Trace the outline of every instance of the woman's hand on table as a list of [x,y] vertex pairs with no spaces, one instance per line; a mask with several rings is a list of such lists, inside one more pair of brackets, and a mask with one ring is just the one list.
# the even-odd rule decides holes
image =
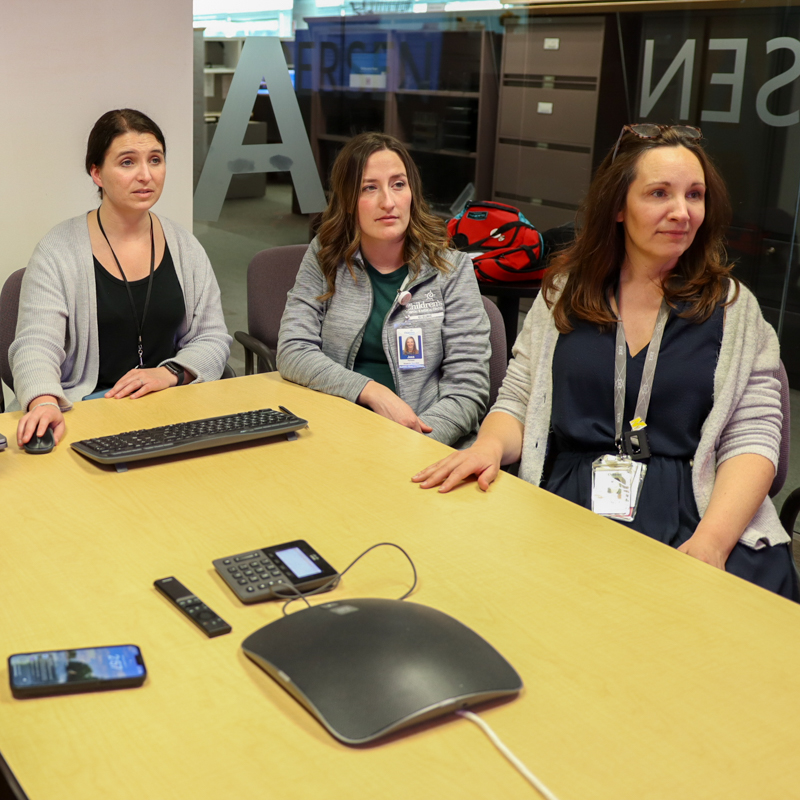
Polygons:
[[21,447],[35,435],[42,436],[48,427],[52,428],[56,446],[63,436],[66,428],[63,413],[58,405],[57,397],[41,396],[34,399],[29,406],[29,411],[20,420],[17,431],[17,443]]
[[433,430],[431,426],[422,421],[406,403],[387,387],[371,379],[359,395],[357,402],[369,408],[380,415],[418,432],[423,433],[429,433]]
[[441,494],[447,492],[472,475],[477,475],[479,487],[486,492],[499,473],[502,457],[502,449],[500,444],[491,440],[479,441],[464,451],[457,451],[421,471],[412,477],[412,481],[420,484],[421,488],[432,488],[439,485]]
[[177,384],[177,377],[164,366],[150,369],[132,369],[120,378],[114,386],[103,396],[110,399],[114,398],[119,399],[128,396],[133,399],[137,399],[147,394],[164,390]]
[[476,475],[478,484],[483,491],[487,491],[491,483],[496,479],[502,464],[511,464],[520,459],[524,427],[516,418],[502,411],[489,413],[482,424],[476,440],[470,448],[452,453],[447,457],[424,469],[412,477],[412,481],[420,484],[421,488],[431,488],[439,485],[441,494],[447,492],[472,475]]

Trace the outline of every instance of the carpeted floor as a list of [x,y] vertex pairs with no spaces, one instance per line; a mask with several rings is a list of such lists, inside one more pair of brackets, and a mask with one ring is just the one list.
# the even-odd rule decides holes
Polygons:
[[[247,331],[246,284],[247,265],[257,252],[276,246],[309,242],[308,217],[291,213],[292,188],[290,184],[268,183],[267,194],[262,198],[226,200],[219,221],[214,223],[194,222],[194,233],[203,245],[214,267],[221,290],[226,323],[231,334],[238,330]],[[240,376],[244,374],[244,354],[241,345],[233,341],[230,364]]]

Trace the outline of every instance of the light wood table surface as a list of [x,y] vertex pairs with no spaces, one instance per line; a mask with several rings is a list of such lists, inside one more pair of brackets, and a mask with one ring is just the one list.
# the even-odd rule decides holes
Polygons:
[[[412,599],[454,616],[486,638],[516,667],[526,686],[519,699],[479,711],[499,735],[561,799],[778,800],[800,796],[800,704],[796,677],[800,663],[800,608],[503,473],[487,495],[471,483],[445,496],[412,485],[410,475],[448,452],[444,446],[340,399],[321,395],[265,375],[169,390],[137,401],[84,401],[67,415],[67,439],[48,456],[28,456],[12,444],[0,456],[0,495],[3,499],[0,568],[0,749],[31,800],[83,800],[253,798],[303,799],[522,798],[538,796],[471,722],[452,717],[375,746],[354,749],[339,743],[240,650],[243,638],[281,615],[279,603],[243,606],[211,567],[213,558],[305,537],[339,570],[373,542],[392,541],[409,550],[421,577]],[[141,463],[122,475],[84,459],[68,447],[70,440],[280,404],[311,421],[296,442],[282,440]],[[15,652],[126,643],[140,644],[150,675],[141,689],[17,701],[9,694],[5,658]],[[397,550],[369,554],[327,598],[400,596],[410,585],[410,567]],[[175,575],[233,626],[232,634],[209,640],[152,588],[153,579]],[[18,413],[0,415],[0,429],[13,443]]]

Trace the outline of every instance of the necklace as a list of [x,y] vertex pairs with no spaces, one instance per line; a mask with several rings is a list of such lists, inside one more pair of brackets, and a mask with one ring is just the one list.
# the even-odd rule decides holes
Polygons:
[[150,222],[150,240],[151,246],[150,269],[146,297],[141,322],[138,317],[131,289],[127,278],[103,227],[100,216],[100,209],[97,208],[97,219],[100,230],[107,243],[125,284],[138,334],[138,355],[139,363],[136,368],[144,368],[143,359],[143,349],[142,334],[145,319],[149,305],[153,280],[154,271],[155,251],[153,225],[152,215],[148,214]]

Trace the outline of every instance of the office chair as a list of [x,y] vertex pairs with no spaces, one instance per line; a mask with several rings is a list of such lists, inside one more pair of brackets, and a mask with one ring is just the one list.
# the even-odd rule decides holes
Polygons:
[[[7,279],[0,292],[0,378],[13,392],[13,377],[9,362],[8,351],[15,337],[22,280],[25,272],[25,267],[11,274]],[[235,371],[226,363],[220,379],[224,379],[236,377]],[[0,414],[6,410],[1,390],[0,393]]]
[[487,297],[483,296],[482,300],[490,322],[490,341],[491,347],[490,366],[490,393],[488,406],[490,410],[496,399],[500,388],[505,377],[508,365],[506,332],[503,316],[495,303]]
[[[781,442],[778,468],[768,495],[772,498],[776,496],[782,489],[786,479],[789,466],[791,430],[790,397],[788,377],[782,360],[775,375],[781,382],[781,402],[783,417],[781,435]],[[800,513],[800,487],[798,487],[786,498],[780,510],[780,521],[787,532],[792,538],[797,518]]]
[[[309,245],[301,244],[276,247],[261,251],[255,255],[248,266],[247,279],[248,332],[236,331],[234,337],[243,345],[245,352],[245,374],[272,372],[277,370],[275,360],[279,330],[288,292],[294,285],[299,267]],[[254,355],[257,361],[254,368]]]
[[[23,268],[12,273],[7,279],[0,292],[0,378],[13,392],[13,378],[8,358],[8,352],[11,344],[15,338],[18,313],[20,291],[25,269]],[[0,393],[0,414],[6,410],[1,390]]]
[[781,359],[778,370],[773,374],[781,383],[781,408],[783,416],[779,460],[776,474],[769,492],[771,498],[776,496],[782,490],[788,472],[790,452],[791,424],[791,409],[788,377],[784,365]]

